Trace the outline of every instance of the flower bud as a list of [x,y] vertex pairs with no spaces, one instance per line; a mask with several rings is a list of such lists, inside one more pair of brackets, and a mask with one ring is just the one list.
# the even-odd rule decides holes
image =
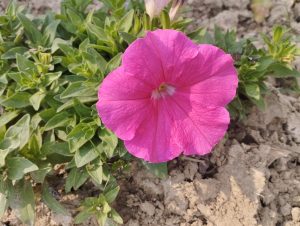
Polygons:
[[185,0],[173,0],[172,8],[171,8],[170,12],[169,16],[170,14],[170,18],[172,21],[175,17],[177,13],[177,12],[179,9],[183,4]]
[[43,53],[39,52],[38,56],[39,56],[40,63],[44,65],[49,65],[52,61],[52,55],[49,53]]
[[159,16],[161,12],[164,8],[168,4],[170,0],[144,0],[145,2],[146,11],[147,13],[150,17],[152,19]]
[[175,17],[180,7],[184,4],[185,0],[173,0],[173,2],[169,15],[171,20],[173,20]]

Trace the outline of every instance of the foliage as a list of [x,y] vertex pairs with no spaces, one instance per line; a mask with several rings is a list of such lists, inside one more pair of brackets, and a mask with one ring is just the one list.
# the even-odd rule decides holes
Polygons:
[[[64,0],[61,4],[61,14],[50,13],[38,18],[28,15],[23,8],[19,7],[12,0],[4,15],[0,15],[0,107],[2,111],[0,119],[0,217],[8,207],[14,209],[20,219],[28,225],[34,225],[35,197],[42,197],[43,202],[54,212],[69,214],[65,208],[52,196],[47,180],[49,176],[55,174],[54,167],[59,164],[67,170],[68,176],[65,182],[65,193],[78,189],[88,181],[92,181],[101,191],[98,197],[87,198],[82,204],[80,213],[74,220],[79,223],[94,215],[100,224],[115,222],[121,224],[123,220],[111,206],[119,191],[115,177],[120,170],[127,168],[130,157],[115,135],[103,126],[96,112],[97,90],[103,79],[109,72],[119,66],[122,54],[129,44],[149,30],[159,28],[170,28],[184,31],[195,41],[201,43],[213,43],[236,57],[236,66],[239,73],[240,84],[237,97],[229,107],[234,117],[246,113],[250,102],[262,106],[264,94],[267,90],[264,82],[269,75],[278,77],[299,76],[298,72],[291,67],[297,50],[281,27],[274,28],[272,39],[264,36],[268,49],[257,49],[250,40],[237,41],[235,32],[223,32],[217,28],[213,37],[202,28],[192,32],[187,32],[187,27],[193,20],[180,18],[171,22],[166,10],[161,13],[161,17],[151,20],[144,11],[143,4],[137,0],[125,5],[125,0],[102,0],[105,6],[100,9],[88,12],[87,8],[92,0]],[[167,172],[166,164],[153,165],[145,163],[146,167],[159,177],[164,177]]]
[[[244,39],[238,40],[235,31],[222,32],[217,26],[213,35],[203,31],[201,35],[193,36],[198,43],[211,43],[221,48],[232,55],[235,61],[235,65],[237,69],[239,77],[239,86],[236,97],[229,107],[232,118],[243,118],[253,104],[263,109],[265,105],[264,100],[264,96],[268,90],[265,83],[269,77],[278,78],[293,78],[300,77],[300,72],[295,69],[292,64],[299,53],[295,43],[293,43],[292,38],[284,28],[279,26],[273,28],[272,37],[262,34],[262,40],[265,44],[265,47],[259,48],[255,47],[251,39]],[[293,84],[297,84],[296,78]]]

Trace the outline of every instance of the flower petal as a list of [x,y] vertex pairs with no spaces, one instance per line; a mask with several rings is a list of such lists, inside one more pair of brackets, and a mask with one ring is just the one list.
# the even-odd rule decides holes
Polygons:
[[[176,81],[183,86],[178,88],[178,91],[188,94],[194,99],[206,106],[225,106],[235,97],[238,84],[237,72],[234,66],[232,57],[228,54],[225,53],[220,49],[214,46],[204,44],[199,46],[200,55],[198,65],[191,63],[188,69],[189,75],[189,79],[186,79],[186,81]],[[188,74],[185,71],[184,74]]]
[[173,30],[157,30],[152,32],[148,32],[145,38],[139,39],[129,46],[123,55],[122,64],[126,70],[126,72],[149,82],[156,87],[163,82],[174,84],[177,69],[180,71],[184,64],[193,59],[199,54],[198,47],[181,32]]
[[194,154],[203,155],[211,152],[213,147],[223,138],[227,130],[230,121],[230,117],[228,111],[223,107],[207,107],[205,108],[201,105],[195,103],[189,103],[184,96],[177,95],[176,98],[170,98],[169,106],[172,110],[173,116],[177,123],[179,128],[175,136],[178,144],[183,150],[185,155],[190,155]]
[[168,110],[168,105],[167,101],[163,100],[164,101],[151,102],[155,105],[152,109],[154,110],[149,114],[149,118],[143,122],[137,131],[135,137],[131,140],[125,141],[125,145],[128,151],[133,155],[140,158],[153,163],[165,162],[173,159],[181,154],[182,150],[176,143],[174,139],[175,137],[174,135],[176,130],[178,129]]
[[184,147],[184,155],[192,155],[196,154],[199,155],[203,155],[211,152],[214,146],[223,138],[227,131],[230,120],[229,112],[223,107],[219,107],[217,108],[206,109],[208,110],[206,112],[202,111],[201,115],[195,111],[189,113],[189,118],[181,123],[185,131],[187,132],[186,137],[183,141]]
[[[115,132],[117,136],[125,141],[125,145],[130,153],[138,157],[154,163],[168,161],[183,153],[187,155],[196,154],[202,155],[210,152],[214,146],[220,141],[226,132],[230,119],[228,111],[223,107],[234,98],[238,83],[237,74],[234,66],[232,57],[216,47],[209,45],[196,45],[182,33],[174,30],[157,30],[153,32],[148,32],[145,38],[139,39],[129,46],[123,55],[122,66],[110,74],[104,81],[100,88],[97,108],[102,121],[107,127]],[[162,87],[173,87],[172,92],[167,95],[162,95],[158,98],[151,98],[154,92],[164,92]]]
[[134,78],[128,79],[128,75],[124,71],[123,67],[119,67],[105,78],[99,90],[99,100],[96,106],[100,117],[105,126],[115,132],[118,137],[124,140],[131,139],[134,137],[137,128],[138,128],[142,121],[144,121],[151,110],[151,102],[150,104],[151,90],[147,85]]

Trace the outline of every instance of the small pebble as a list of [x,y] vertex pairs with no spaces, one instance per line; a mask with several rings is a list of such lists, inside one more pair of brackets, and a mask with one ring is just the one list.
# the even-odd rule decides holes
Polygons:
[[154,215],[155,211],[155,206],[149,202],[147,201],[143,203],[140,205],[141,210],[147,214],[147,215],[152,216]]
[[283,216],[287,216],[291,214],[291,205],[289,204],[287,204],[285,205],[280,208],[280,212],[281,212]]
[[300,208],[296,207],[294,208],[292,208],[291,215],[292,213],[292,218],[294,222],[300,222]]

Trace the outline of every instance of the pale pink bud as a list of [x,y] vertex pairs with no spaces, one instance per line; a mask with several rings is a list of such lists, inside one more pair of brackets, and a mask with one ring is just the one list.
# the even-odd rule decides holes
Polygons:
[[179,9],[183,4],[185,1],[186,0],[173,0],[173,2],[169,15],[171,20],[173,20],[175,17]]
[[144,0],[145,2],[146,11],[147,13],[150,17],[152,20],[154,17],[158,17],[163,9],[166,7],[170,0]]

